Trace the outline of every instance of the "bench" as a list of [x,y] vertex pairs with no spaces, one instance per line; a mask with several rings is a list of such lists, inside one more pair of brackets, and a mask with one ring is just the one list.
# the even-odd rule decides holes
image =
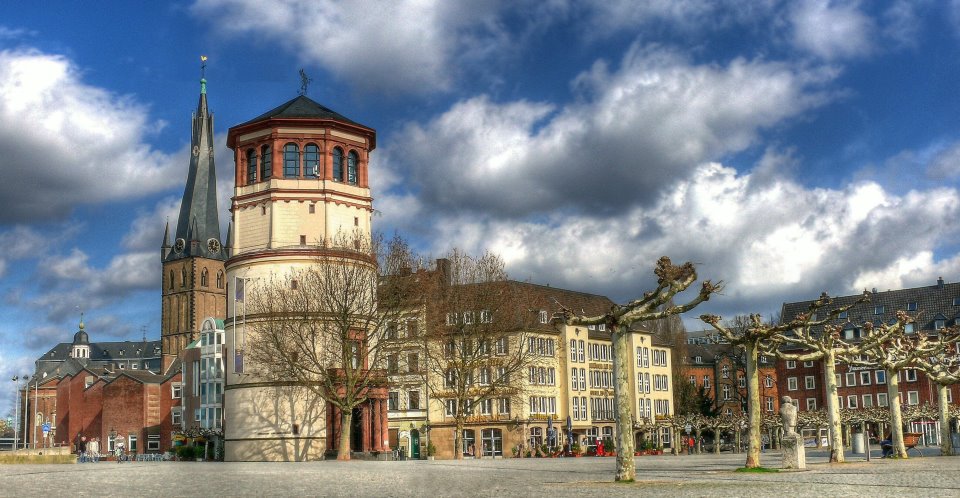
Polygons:
[[[918,452],[921,457],[923,457],[922,451],[916,447],[919,443],[923,435],[924,434],[918,433],[903,433],[903,438],[904,446],[908,454],[910,449],[914,449]],[[889,445],[881,445],[882,449],[887,450],[892,447]]]

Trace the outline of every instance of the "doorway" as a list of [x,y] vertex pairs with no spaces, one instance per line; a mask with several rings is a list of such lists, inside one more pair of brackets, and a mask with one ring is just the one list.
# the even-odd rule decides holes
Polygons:
[[420,459],[420,435],[418,429],[414,429],[410,431],[411,451],[411,459]]
[[362,430],[363,426],[362,411],[359,407],[353,409],[352,413],[351,426],[350,449],[353,451],[358,452],[363,451],[363,435]]

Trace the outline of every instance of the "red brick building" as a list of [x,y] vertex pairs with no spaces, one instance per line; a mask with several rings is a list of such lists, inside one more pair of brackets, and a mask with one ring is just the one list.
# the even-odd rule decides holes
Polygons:
[[[747,404],[745,361],[742,350],[708,335],[693,333],[696,339],[688,341],[686,356],[683,360],[688,381],[699,388],[704,388],[714,402],[714,409],[722,415],[740,415],[745,413]],[[779,409],[779,396],[778,379],[782,378],[773,358],[764,356],[760,358],[759,373],[759,384],[761,407],[762,412],[776,413]]]

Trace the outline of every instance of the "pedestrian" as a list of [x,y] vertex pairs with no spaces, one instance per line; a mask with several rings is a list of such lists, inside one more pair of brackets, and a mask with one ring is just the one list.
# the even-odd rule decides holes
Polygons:
[[599,439],[597,440],[596,455],[599,456],[605,456],[603,441]]
[[687,441],[688,445],[688,455],[692,455],[694,451],[694,449],[695,441],[693,436],[689,436]]
[[87,447],[87,441],[85,436],[82,436],[80,440],[79,448],[78,450],[81,461],[85,461],[87,454],[86,455]]
[[886,438],[880,442],[882,450],[882,454],[881,458],[888,458],[893,456],[892,433],[888,432]]
[[124,453],[125,449],[122,437],[121,435],[116,447],[116,454],[118,463],[122,462],[124,457]]

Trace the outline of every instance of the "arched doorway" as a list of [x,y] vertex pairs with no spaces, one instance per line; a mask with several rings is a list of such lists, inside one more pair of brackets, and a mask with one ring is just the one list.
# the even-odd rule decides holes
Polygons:
[[411,455],[411,459],[420,459],[420,435],[418,429],[413,429],[410,433]]

